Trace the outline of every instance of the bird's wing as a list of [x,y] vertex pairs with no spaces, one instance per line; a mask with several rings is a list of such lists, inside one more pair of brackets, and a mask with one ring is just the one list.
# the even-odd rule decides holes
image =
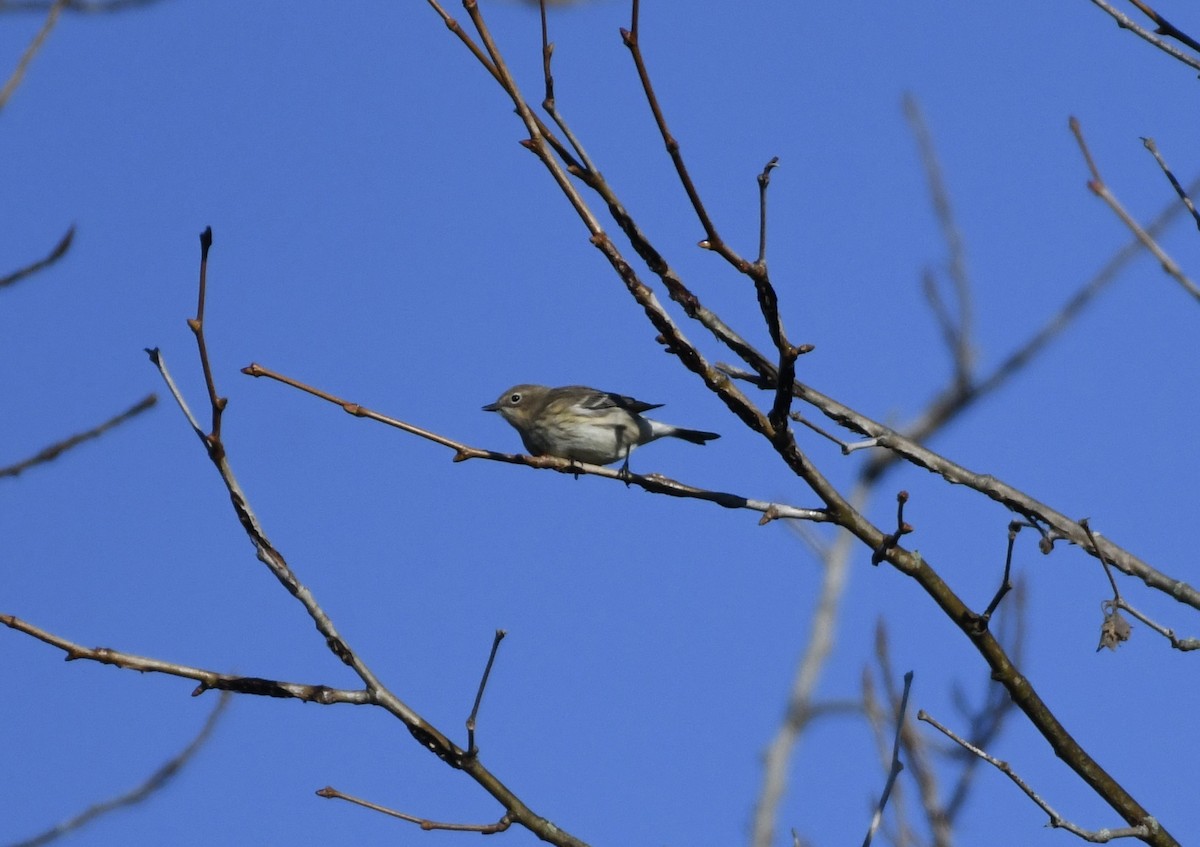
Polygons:
[[646,411],[660,407],[664,404],[653,404],[638,400],[632,397],[609,392],[593,391],[586,398],[582,399],[579,404],[583,409],[593,411],[601,411],[612,408],[620,408],[635,414],[639,414]]

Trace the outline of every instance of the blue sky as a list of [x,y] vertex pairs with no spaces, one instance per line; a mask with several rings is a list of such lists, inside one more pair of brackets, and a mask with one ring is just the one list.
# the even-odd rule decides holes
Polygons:
[[[702,503],[665,500],[612,483],[478,461],[452,465],[450,452],[238,370],[254,360],[369,407],[479,446],[517,451],[517,433],[478,408],[514,382],[585,383],[663,403],[663,420],[724,434],[703,449],[671,441],[635,453],[633,469],[755,497],[814,507],[816,499],[654,342],[654,334],[532,155],[505,97],[424,3],[255,3],[167,0],[133,13],[63,18],[0,118],[2,269],[43,255],[72,223],[79,229],[70,254],[53,269],[0,293],[3,465],[112,415],[161,385],[142,348],[159,346],[195,410],[205,401],[191,333],[200,230],[213,226],[207,327],[231,461],[269,534],[352,643],[395,692],[459,741],[494,629],[509,630],[485,699],[478,738],[484,761],[538,811],[592,844],[744,844],[760,771],[811,616],[820,575],[809,549],[784,527]],[[707,204],[729,242],[749,254],[756,243],[756,175],[773,155],[770,258],[789,333],[817,350],[800,362],[800,378],[875,418],[902,425],[945,381],[950,365],[919,284],[947,258],[901,98],[918,97],[938,149],[972,273],[979,368],[996,364],[1129,239],[1125,229],[1094,196],[1066,119],[1078,116],[1112,190],[1143,220],[1174,197],[1138,137],[1151,135],[1183,179],[1197,128],[1194,74],[1117,27],[1090,4],[839,4],[836,13],[798,3],[643,3],[642,42],[662,103]],[[210,465],[177,409],[168,401],[118,431],[0,486],[0,608],[77,641],[247,675],[353,687],[299,608],[256,561]],[[1182,580],[1200,580],[1186,539],[1195,513],[1196,304],[1143,255],[1037,363],[934,439],[933,449],[1018,486]],[[488,822],[501,813],[478,787],[422,751],[397,722],[367,710],[240,698],[196,762],[152,802],[74,835],[72,843],[447,842],[476,836],[431,833],[312,795],[328,784],[421,817]],[[1181,839],[1198,833],[1194,663],[1139,626],[1118,653],[1094,653],[1107,582],[1097,562],[1064,545],[1044,558],[1023,535],[1014,564],[1030,589],[1027,675],[1078,739]],[[188,682],[76,662],[15,633],[0,633],[5,696],[0,842],[29,835],[142,778],[197,730],[215,697],[190,698]],[[629,208],[703,300],[764,345],[751,285],[694,244],[703,236],[669,167],[616,29],[629,24],[626,4],[606,0],[552,15],[558,104]],[[896,668],[916,672],[912,703],[953,725],[952,685],[979,692],[986,674],[972,650],[911,582],[858,552],[823,697],[856,697],[878,618],[887,620]],[[908,546],[920,549],[969,603],[986,606],[1002,568],[1008,513],[917,469],[888,476],[870,514],[886,526],[896,489],[910,490]],[[883,776],[863,725],[839,718],[805,738],[779,820],[822,845],[861,839]],[[962,844],[1061,844],[1041,814],[999,774],[983,770],[959,831]],[[1089,829],[1119,824],[1016,718],[993,747],[1066,816]],[[541,99],[537,13],[515,2],[482,3],[525,93]],[[1186,636],[1200,631],[1193,612],[1124,582],[1128,600]],[[42,22],[35,16],[0,16],[0,56],[10,69]],[[862,462],[806,435],[800,443],[833,480],[848,484]],[[1197,234],[1182,216],[1161,241],[1185,269],[1197,269]]]

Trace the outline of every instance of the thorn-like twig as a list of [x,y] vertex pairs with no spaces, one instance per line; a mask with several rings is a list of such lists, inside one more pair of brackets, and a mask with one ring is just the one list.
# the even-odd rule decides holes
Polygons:
[[1185,274],[1179,266],[1124,208],[1104,182],[1084,138],[1079,121],[1073,115],[1069,120],[1069,126],[1076,139],[1092,177],[1087,184],[1089,189],[1104,201],[1117,216],[1155,257],[1166,273],[1177,281],[1193,298],[1200,300],[1200,287]]
[[221,418],[229,398],[219,396],[216,388],[204,334],[204,321],[206,298],[206,277],[208,254],[212,244],[212,227],[208,227],[200,234],[201,256],[198,290],[198,300],[196,317],[186,321],[195,336],[210,403],[212,418],[211,430],[205,439],[210,451],[219,451],[223,449],[221,445]]
[[478,749],[475,743],[475,733],[477,716],[486,687],[500,643],[506,635],[506,631],[498,628],[495,633],[494,638],[486,665],[482,675],[472,709],[466,723],[468,733],[467,756],[474,757],[478,755]]
[[315,792],[318,796],[329,799],[339,799],[403,820],[417,824],[423,831],[440,830],[463,832],[477,832],[483,834],[493,834],[506,831],[514,821],[507,813],[494,823],[486,824],[469,824],[440,822],[407,814],[342,792],[329,785]]
[[954,292],[958,308],[956,316],[951,318],[937,290],[936,279],[932,274],[926,274],[924,282],[927,297],[941,325],[951,352],[956,382],[966,386],[970,381],[974,363],[972,344],[973,327],[972,312],[972,289],[966,262],[965,242],[953,214],[949,194],[929,129],[917,99],[910,92],[903,97],[903,109],[917,144],[935,214],[947,246],[947,270]]
[[1015,540],[1022,526],[1019,521],[1011,521],[1008,527],[1006,558],[1001,584],[987,607],[979,619],[980,627],[987,629],[992,615],[1004,597],[1013,587],[1010,579],[1012,558]]
[[886,558],[888,551],[895,547],[901,537],[912,532],[914,527],[904,521],[904,509],[909,497],[908,492],[902,490],[897,495],[897,527],[892,533],[885,537],[883,541],[873,553],[871,561],[872,565],[878,565]]
[[767,197],[771,171],[778,166],[779,156],[773,156],[758,177],[760,207],[759,246],[757,258],[755,264],[764,270],[766,263],[767,235]]

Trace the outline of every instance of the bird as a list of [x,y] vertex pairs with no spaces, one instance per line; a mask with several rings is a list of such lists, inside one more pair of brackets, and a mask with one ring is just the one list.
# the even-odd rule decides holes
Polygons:
[[622,474],[628,475],[629,455],[635,447],[665,437],[674,437],[699,445],[720,437],[717,433],[678,427],[644,417],[642,413],[663,406],[638,400],[632,397],[578,385],[553,388],[534,384],[518,384],[504,391],[496,401],[482,407],[484,411],[497,412],[516,429],[529,453],[536,456],[548,455],[590,464],[607,465],[623,459]]

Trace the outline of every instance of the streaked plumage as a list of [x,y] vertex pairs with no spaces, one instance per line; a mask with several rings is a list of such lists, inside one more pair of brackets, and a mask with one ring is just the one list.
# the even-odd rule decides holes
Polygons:
[[518,431],[527,450],[533,455],[549,455],[602,466],[624,459],[623,469],[627,469],[629,453],[638,446],[663,437],[675,437],[700,445],[719,436],[715,433],[677,427],[644,417],[641,413],[662,406],[641,401],[631,397],[580,386],[553,388],[538,385],[520,384],[506,390],[494,403],[484,406],[483,410],[497,412]]

